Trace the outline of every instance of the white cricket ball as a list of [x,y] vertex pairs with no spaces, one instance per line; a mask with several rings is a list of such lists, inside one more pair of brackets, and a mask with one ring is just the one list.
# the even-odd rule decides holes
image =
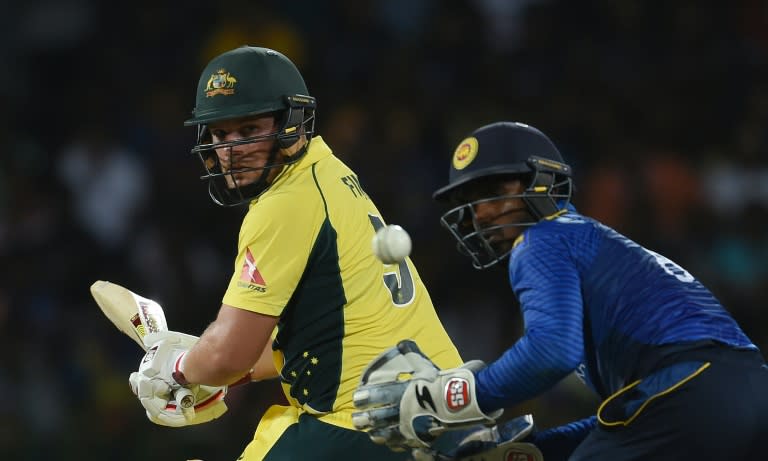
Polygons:
[[372,240],[372,249],[377,258],[386,264],[399,263],[409,256],[412,248],[412,243],[409,235],[400,225],[387,225],[378,229]]

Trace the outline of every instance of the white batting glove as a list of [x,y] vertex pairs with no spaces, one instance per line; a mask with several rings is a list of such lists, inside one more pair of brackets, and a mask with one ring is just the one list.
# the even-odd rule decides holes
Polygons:
[[[173,400],[173,391],[182,387],[180,383],[173,377],[174,373],[178,373],[178,366],[183,355],[197,342],[198,337],[174,331],[164,331],[146,334],[143,338],[147,351],[139,365],[137,375],[129,379],[132,388],[146,409],[151,412],[156,413],[164,409],[168,401]],[[152,383],[141,383],[143,388],[139,389],[140,377],[148,378]]]
[[138,371],[131,374],[129,380],[132,390],[146,410],[148,419],[157,424],[175,427],[204,423],[221,416],[227,409],[223,399],[226,394],[227,387],[193,385],[187,386],[194,399],[194,407],[184,408],[173,398],[182,386],[173,376],[179,376],[179,365],[185,353],[197,342],[198,338],[194,336],[172,331],[163,331],[147,334],[143,339],[148,349],[140,364]]
[[[491,426],[504,410],[499,410],[487,416],[477,405],[475,378],[473,372],[485,366],[481,361],[470,361],[458,368],[441,370],[421,352],[414,341],[405,340],[381,354],[369,364],[353,397],[353,403],[360,411],[352,414],[353,423],[358,430],[367,431],[374,442],[386,445],[397,452],[409,448],[429,448],[432,442],[444,431],[465,428],[479,424]],[[401,380],[401,376],[411,376],[406,380]]]
[[129,379],[132,388],[139,398],[146,411],[147,418],[155,424],[173,427],[181,427],[205,423],[213,420],[224,414],[228,408],[224,401],[227,391],[227,386],[190,385],[190,389],[196,401],[192,411],[185,411],[172,397],[168,397],[169,390],[163,381],[147,377],[137,372],[133,372]]

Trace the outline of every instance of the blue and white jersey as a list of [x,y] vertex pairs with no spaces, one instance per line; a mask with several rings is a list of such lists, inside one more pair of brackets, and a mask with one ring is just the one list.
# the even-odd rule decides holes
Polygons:
[[577,369],[583,370],[588,385],[604,398],[635,379],[636,368],[656,346],[711,340],[738,348],[757,349],[711,292],[687,271],[667,258],[641,246],[601,223],[581,215],[570,205],[566,212],[552,219],[544,220],[525,230],[511,254],[509,265],[510,283],[520,303],[525,326],[525,334],[498,359],[477,374],[477,395],[481,408],[488,410],[516,405],[543,392]]

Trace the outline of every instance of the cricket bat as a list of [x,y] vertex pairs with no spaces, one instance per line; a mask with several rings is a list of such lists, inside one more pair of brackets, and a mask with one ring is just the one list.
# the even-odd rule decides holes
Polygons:
[[[112,323],[119,330],[135,341],[145,352],[153,345],[146,345],[143,340],[145,334],[169,330],[163,309],[157,302],[140,296],[121,285],[106,281],[99,280],[93,283],[90,288],[91,294],[103,313]],[[182,387],[174,391],[174,397],[186,418],[194,415],[195,396],[188,388]]]

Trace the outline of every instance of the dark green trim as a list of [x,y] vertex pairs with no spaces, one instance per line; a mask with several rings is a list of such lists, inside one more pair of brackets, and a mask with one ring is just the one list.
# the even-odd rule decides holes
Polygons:
[[312,176],[318,191],[320,195],[323,202],[325,215],[326,215],[326,219],[328,219],[328,211],[327,202],[324,196],[322,189],[319,184],[317,177],[316,170],[316,164],[313,164],[311,168],[312,170]]
[[309,256],[308,261],[301,278],[278,322],[278,333],[273,347],[282,350],[286,360],[280,378],[290,386],[290,395],[303,405],[307,404],[315,410],[322,412],[331,411],[338,391],[342,369],[342,343],[345,332],[344,307],[347,303],[342,280],[337,243],[337,234],[328,217],[326,202],[312,166],[314,181],[325,206],[326,214]]
[[299,422],[288,427],[264,458],[265,461],[289,461],[304,460],[323,461],[327,460],[404,461],[411,458],[408,451],[398,453],[391,450],[384,445],[379,445],[372,442],[366,433],[346,429],[322,422],[310,415],[304,414],[299,417]]

